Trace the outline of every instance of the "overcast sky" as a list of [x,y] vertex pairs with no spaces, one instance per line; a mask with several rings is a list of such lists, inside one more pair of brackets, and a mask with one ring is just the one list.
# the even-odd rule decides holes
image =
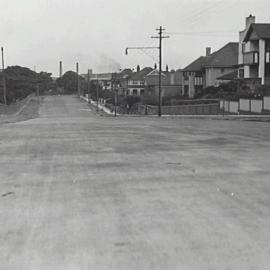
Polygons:
[[245,17],[251,14],[255,15],[258,23],[270,22],[270,0],[264,0],[164,0],[44,0],[0,0],[1,5],[0,14],[0,45],[5,47],[6,64],[26,66],[33,69],[51,72],[58,77],[59,63],[62,59],[64,71],[75,70],[75,62],[80,62],[80,73],[86,73],[88,68],[92,68],[94,72],[116,71],[121,68],[129,67],[134,68],[138,63],[142,66],[154,66],[158,61],[158,51],[131,51],[127,57],[124,52],[126,46],[157,46],[159,41],[150,37],[156,34],[155,29],[162,25],[170,35],[169,39],[164,40],[164,67],[167,63],[171,69],[183,68],[197,57],[205,54],[205,47],[210,46],[213,50],[217,50],[230,41],[238,41],[238,32],[244,28]]

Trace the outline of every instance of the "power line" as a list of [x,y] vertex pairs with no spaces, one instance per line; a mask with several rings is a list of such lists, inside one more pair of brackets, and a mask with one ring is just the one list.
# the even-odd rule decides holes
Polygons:
[[238,34],[238,31],[209,31],[207,32],[166,32],[166,34],[174,35],[191,36],[208,36],[219,37],[230,36],[234,36]]

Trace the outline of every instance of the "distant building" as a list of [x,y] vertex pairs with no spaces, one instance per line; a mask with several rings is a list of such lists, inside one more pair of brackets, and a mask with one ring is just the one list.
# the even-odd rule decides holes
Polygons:
[[245,29],[239,33],[239,54],[238,61],[239,67],[238,74],[238,78],[243,79],[252,84],[270,85],[270,23],[255,23],[255,16],[250,15],[250,16],[246,18],[246,22]]
[[[101,86],[103,90],[111,90],[112,88],[111,81],[112,83],[112,73],[93,73],[91,68],[89,71],[89,78],[90,82],[93,81],[94,81],[98,82]],[[88,80],[88,74],[82,74],[81,76],[86,80]]]
[[128,88],[128,84],[129,80],[133,75],[134,74],[132,70],[130,69],[123,69],[122,71],[116,74],[115,73],[115,77],[118,93],[118,94],[123,95],[128,95],[129,93]]

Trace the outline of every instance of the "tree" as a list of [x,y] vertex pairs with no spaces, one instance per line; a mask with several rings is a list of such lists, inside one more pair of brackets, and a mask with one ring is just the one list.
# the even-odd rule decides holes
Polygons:
[[[78,74],[75,72],[71,71],[67,71],[62,77],[57,79],[56,81],[57,87],[62,88],[63,88],[63,93],[68,94],[76,94],[78,90],[77,88],[78,86]],[[82,92],[83,93],[86,89],[86,83],[83,77],[79,76],[80,84],[80,88]]]
[[44,94],[46,92],[50,90],[54,87],[54,84],[51,75],[53,74],[45,72],[41,72],[37,74],[38,81],[40,94]]
[[[36,92],[37,78],[37,73],[25,67],[15,66],[10,66],[5,69],[6,80],[7,90],[7,101],[9,104],[19,99],[25,98],[28,95],[32,93]],[[1,92],[0,101],[3,102],[2,88],[2,84],[1,86]],[[1,80],[2,82],[2,77]]]

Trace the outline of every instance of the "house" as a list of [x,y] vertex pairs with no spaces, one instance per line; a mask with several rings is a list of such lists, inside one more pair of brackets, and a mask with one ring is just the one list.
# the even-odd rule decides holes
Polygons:
[[202,56],[197,59],[183,69],[184,83],[184,94],[185,96],[194,97],[195,93],[197,93],[201,91],[205,86],[205,79],[204,72],[203,68],[209,57],[209,50],[207,50],[206,56]]
[[116,78],[115,78],[117,86],[118,94],[123,95],[127,95],[128,83],[128,82],[132,75],[133,77],[133,71],[130,69],[123,69],[123,70],[115,75]]
[[266,85],[270,85],[270,23],[255,23],[256,17],[251,15],[246,18],[246,22],[245,29],[239,33],[239,53],[238,62],[239,66],[238,73],[238,78],[243,79],[249,84]]
[[228,73],[217,78],[217,83],[218,85],[223,84],[229,83],[230,82],[234,80],[237,80],[238,76],[238,70],[235,70],[235,71]]
[[[176,96],[183,95],[183,74],[182,70],[173,71],[175,70],[169,71],[167,67],[166,71],[162,72],[161,77],[161,96],[164,97],[172,97]],[[145,93],[149,96],[153,96],[158,99],[159,93],[159,72],[156,68],[153,71],[146,75],[145,80]]]
[[185,94],[192,98],[199,92],[203,89],[210,86],[215,86],[219,83],[217,78],[221,76],[232,72],[237,70],[238,60],[238,43],[234,42],[230,42],[214,53],[211,53],[211,48],[207,47],[206,50],[206,56],[202,56],[197,59],[189,65],[183,69],[184,74],[185,86],[184,90]]
[[145,76],[154,70],[150,67],[146,67],[141,70],[140,70],[138,66],[137,71],[134,75],[130,76],[127,83],[127,90],[126,94],[129,95],[140,96],[144,94],[145,88]]
[[[102,88],[104,90],[111,90],[112,88],[112,83],[111,85],[112,77],[112,73],[93,73],[92,69],[90,69],[89,72],[89,78],[90,82],[93,81],[98,82],[98,83]],[[88,74],[81,74],[82,77],[86,80],[88,80]]]

